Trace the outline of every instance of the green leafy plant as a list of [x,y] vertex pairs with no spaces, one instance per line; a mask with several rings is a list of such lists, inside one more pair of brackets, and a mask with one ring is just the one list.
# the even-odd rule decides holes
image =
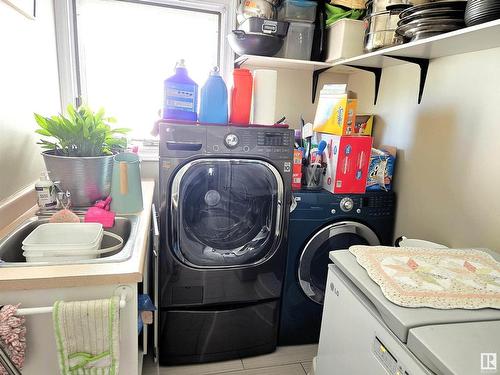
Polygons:
[[89,157],[109,155],[123,150],[127,146],[127,141],[124,135],[128,133],[131,129],[121,128],[112,129],[110,124],[116,121],[113,117],[106,117],[102,108],[95,114],[88,106],[83,106],[76,108],[70,104],[67,108],[67,116],[60,114],[56,116],[49,117],[45,117],[35,113],[34,116],[39,127],[35,132],[45,137],[50,137],[50,139],[41,139],[39,143],[44,149],[53,151],[55,155],[77,157]]

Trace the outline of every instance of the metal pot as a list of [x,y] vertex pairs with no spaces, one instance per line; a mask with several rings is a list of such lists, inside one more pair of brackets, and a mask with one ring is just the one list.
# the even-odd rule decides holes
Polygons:
[[112,172],[113,168],[113,155],[94,157],[71,157],[54,155],[54,151],[44,151],[42,153],[46,167],[50,174],[51,180],[60,182],[60,186],[64,191],[68,190],[71,194],[71,201],[73,206],[80,207],[91,206],[98,200],[105,198],[110,194]]
[[284,42],[283,38],[273,35],[261,33],[246,33],[242,30],[233,30],[231,34],[228,35],[228,40],[230,45],[234,52],[241,56],[245,54],[265,56],[273,56],[279,52]]
[[364,40],[364,52],[368,53],[379,49],[402,44],[405,43],[403,39],[400,35],[396,34],[395,30],[384,30],[366,34]]
[[280,37],[286,37],[288,31],[289,23],[284,21],[280,21],[264,19],[263,18],[251,17],[243,22],[238,28],[246,33],[261,33],[273,35]]
[[238,9],[237,16],[238,23],[241,24],[247,19],[253,17],[263,18],[272,20],[277,19],[277,15],[276,8],[272,3],[265,0],[244,0],[240,5]]
[[402,44],[404,41],[402,37],[395,33],[398,26],[399,15],[403,9],[399,8],[398,9],[388,10],[376,13],[372,13],[370,17],[365,18],[365,27],[364,50],[366,52],[371,52],[378,49],[392,46]]
[[384,30],[393,30],[397,29],[398,25],[397,24],[399,20],[399,11],[385,11],[373,14],[369,17],[365,19],[365,33],[371,33]]
[[367,17],[375,13],[383,12],[387,10],[387,7],[404,6],[412,6],[414,1],[415,0],[368,0],[366,3],[367,13]]

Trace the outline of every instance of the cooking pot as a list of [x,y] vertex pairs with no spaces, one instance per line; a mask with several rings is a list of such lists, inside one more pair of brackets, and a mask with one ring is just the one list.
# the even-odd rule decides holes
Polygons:
[[375,51],[379,49],[397,45],[404,43],[403,37],[399,35],[393,30],[384,30],[371,33],[367,33],[364,38],[364,52],[367,53]]
[[365,18],[365,34],[385,30],[394,30],[398,28],[399,15],[400,11],[384,11],[372,14],[370,17]]
[[269,19],[273,20],[277,19],[277,15],[276,8],[271,2],[264,0],[243,0],[238,9],[237,16],[238,23],[241,24],[247,19],[253,17]]
[[364,50],[366,52],[371,52],[381,48],[402,44],[404,41],[401,36],[396,34],[396,30],[398,26],[399,15],[404,8],[399,8],[397,9],[387,10],[371,14],[371,16],[365,18],[365,27]]
[[[384,11],[386,11],[389,6],[389,8],[400,7],[409,7],[415,5],[415,1],[419,1],[422,2],[422,0],[368,0],[365,4],[367,11],[367,17],[374,13],[378,13]],[[427,0],[423,2],[428,2]]]
[[274,56],[280,50],[284,43],[284,39],[274,35],[259,33],[246,33],[242,30],[233,30],[231,34],[228,35],[228,40],[232,49],[240,56],[245,54],[265,56]]

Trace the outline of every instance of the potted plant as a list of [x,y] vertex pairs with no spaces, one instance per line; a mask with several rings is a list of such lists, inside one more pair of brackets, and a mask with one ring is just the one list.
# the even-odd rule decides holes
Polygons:
[[42,152],[45,164],[52,180],[60,182],[60,186],[64,191],[68,190],[71,194],[71,201],[74,206],[89,206],[109,195],[110,191],[113,162],[113,155],[123,150],[126,146],[127,142],[124,136],[129,130],[124,128],[111,128],[110,124],[116,121],[112,117],[105,117],[103,108],[95,113],[85,105],[78,108],[68,105],[67,110],[68,116],[60,115],[49,117],[45,117],[35,113],[34,117],[39,127],[35,132],[49,139],[42,139],[39,143],[46,151]]

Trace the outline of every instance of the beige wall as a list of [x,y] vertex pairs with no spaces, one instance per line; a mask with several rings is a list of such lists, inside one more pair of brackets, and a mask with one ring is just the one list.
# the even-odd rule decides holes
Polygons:
[[396,189],[399,199],[397,217],[396,234],[440,242],[456,247],[482,246],[500,250],[500,62],[500,49],[484,51],[438,59],[431,62],[422,104],[417,106],[418,80],[419,74],[417,66],[405,65],[385,69],[383,73],[378,104],[373,108],[373,79],[370,74],[362,73],[351,76],[349,81],[350,89],[358,92],[361,110],[377,114],[376,143],[395,145],[399,150],[396,175]]
[[[288,122],[292,128],[299,128],[300,121],[301,114],[306,122],[313,122],[316,108],[316,104],[312,104],[311,98],[312,82],[312,72],[294,70],[280,69],[278,73],[276,109],[276,120],[286,115]],[[319,97],[319,92],[325,83],[347,83],[347,76],[325,73],[320,76],[316,96]]]
[[38,178],[40,171],[44,168],[39,149],[36,145],[37,138],[33,133],[36,125],[33,119],[33,111],[48,114],[57,113],[60,109],[53,11],[52,0],[37,1],[37,18],[33,22],[0,1],[0,49],[1,53],[0,66],[0,202],[29,185]]

